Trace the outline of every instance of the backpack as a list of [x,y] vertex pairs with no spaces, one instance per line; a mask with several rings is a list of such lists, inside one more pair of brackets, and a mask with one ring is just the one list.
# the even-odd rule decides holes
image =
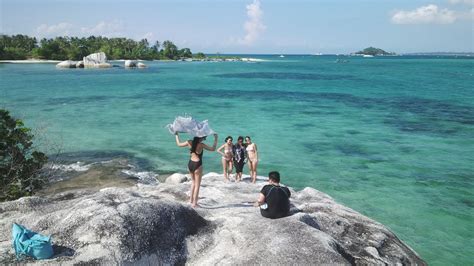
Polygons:
[[14,223],[13,226],[12,231],[13,247],[15,250],[17,260],[21,260],[21,257],[25,255],[30,256],[36,259],[48,259],[52,257],[54,253],[51,243],[51,237],[42,235],[32,231],[18,224]]

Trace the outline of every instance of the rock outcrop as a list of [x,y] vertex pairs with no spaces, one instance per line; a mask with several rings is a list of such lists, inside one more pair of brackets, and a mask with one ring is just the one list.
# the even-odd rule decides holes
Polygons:
[[67,61],[63,61],[57,64],[56,63],[56,67],[61,68],[76,68],[77,61],[76,63],[76,61],[66,60]]
[[133,68],[137,67],[137,65],[136,61],[130,60],[126,60],[124,63],[124,67],[127,68]]
[[84,66],[86,68],[109,68],[113,66],[107,62],[107,58],[104,52],[101,52],[97,53],[91,54],[83,58]]
[[175,173],[166,178],[165,183],[173,184],[177,184],[185,182],[188,180],[187,176],[183,174],[177,173]]
[[123,263],[146,264],[182,264],[203,265],[226,264],[311,265],[332,264],[347,265],[386,264],[422,265],[426,264],[415,252],[402,242],[386,227],[336,202],[327,195],[311,188],[296,192],[292,189],[292,216],[274,220],[263,218],[253,205],[264,182],[252,184],[246,180],[239,183],[225,182],[223,176],[211,173],[203,176],[198,209],[192,209],[189,204],[189,182],[175,184],[163,183],[154,186],[140,184],[126,188],[106,188],[99,191],[73,190],[42,197],[27,197],[14,201],[0,204],[0,263],[14,263],[14,257],[10,236],[12,223],[16,222],[44,234],[52,235],[56,256],[45,263],[88,264],[119,264]]
[[84,63],[81,59],[81,61],[78,61],[76,64],[76,68],[84,68]]

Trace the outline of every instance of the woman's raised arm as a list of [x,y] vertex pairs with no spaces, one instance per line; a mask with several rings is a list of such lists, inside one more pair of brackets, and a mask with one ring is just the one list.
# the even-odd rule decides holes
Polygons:
[[175,137],[177,146],[182,147],[184,147],[189,146],[189,142],[188,141],[182,142],[180,141],[179,136],[177,131],[175,134]]
[[[210,147],[207,145],[203,143],[201,144],[203,144],[203,148],[205,148],[207,150],[211,151],[215,151],[217,146],[218,137],[217,134],[214,134],[214,142],[212,147]],[[218,151],[224,147],[224,145],[222,145],[219,149]],[[219,153],[223,154],[222,152]]]

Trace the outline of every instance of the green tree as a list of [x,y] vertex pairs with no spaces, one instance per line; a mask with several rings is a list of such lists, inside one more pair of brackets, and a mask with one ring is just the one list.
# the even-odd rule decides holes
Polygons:
[[197,52],[199,53],[195,54],[195,58],[199,59],[203,59],[206,58],[205,54],[201,52]]
[[9,35],[0,35],[0,59],[12,59],[16,60],[21,59],[26,59],[30,57],[33,49],[37,47],[37,42],[36,38],[32,38],[25,35],[18,34],[20,35],[7,36]]
[[160,49],[161,43],[158,41],[156,41],[154,45],[152,47],[153,50],[157,52],[159,52],[159,47]]
[[40,48],[38,52],[38,53],[41,58],[48,59],[59,60],[63,59],[60,54],[60,48],[59,43],[52,39],[48,39],[44,38],[40,40]]
[[184,58],[190,58],[192,57],[192,53],[190,49],[188,48],[182,48],[184,49],[180,49],[179,52],[179,57]]
[[173,43],[171,41],[167,40],[168,41],[164,41],[162,45],[163,47],[162,53],[165,58],[170,59],[176,59],[178,55],[178,50],[177,46]]
[[0,201],[13,200],[25,196],[31,195],[40,188],[47,182],[47,178],[41,175],[40,170],[48,159],[44,153],[34,150],[32,141],[33,137],[29,128],[26,128],[21,120],[11,117],[8,111],[4,109],[0,109]]

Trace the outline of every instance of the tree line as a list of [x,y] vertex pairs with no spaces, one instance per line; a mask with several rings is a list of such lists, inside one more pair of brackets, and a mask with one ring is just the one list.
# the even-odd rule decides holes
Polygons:
[[[32,58],[38,59],[61,60],[82,60],[83,57],[96,52],[104,52],[107,56],[107,58],[112,60],[119,59],[132,59],[155,60],[189,58],[193,57],[192,51],[188,48],[179,49],[172,41],[167,40],[161,43],[157,41],[151,45],[146,38],[139,41],[127,38],[110,38],[99,36],[81,37],[67,37],[43,38],[39,41],[34,37],[19,34],[17,35],[0,35],[0,60],[20,60]],[[195,57],[204,57],[204,54],[198,53]]]

